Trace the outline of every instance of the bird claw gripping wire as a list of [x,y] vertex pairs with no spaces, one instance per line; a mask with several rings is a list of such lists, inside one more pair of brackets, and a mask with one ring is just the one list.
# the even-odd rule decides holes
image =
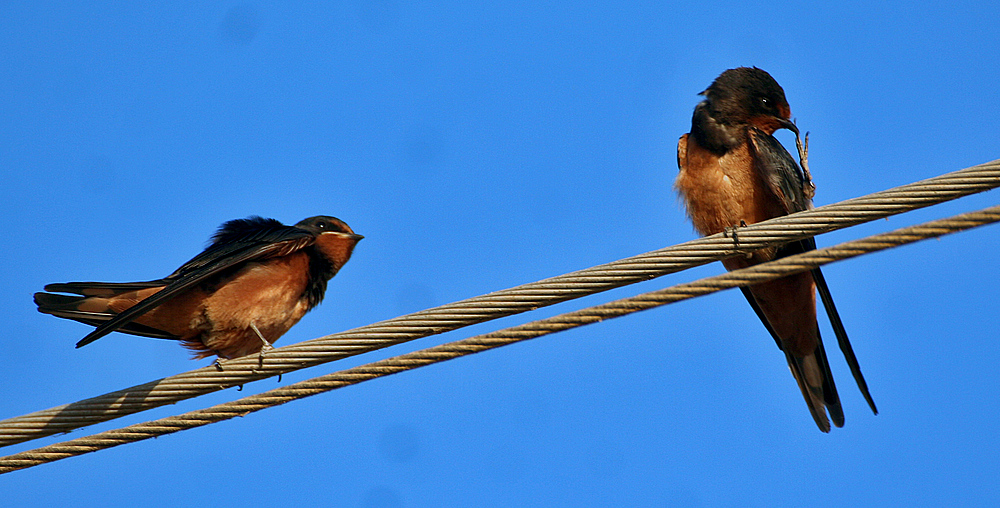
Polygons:
[[271,343],[267,341],[253,322],[249,325],[258,337],[263,343],[263,345],[259,353],[258,362],[258,366],[261,367],[263,366],[264,357],[267,352],[273,350],[274,348]]
[[732,237],[733,239],[734,250],[739,251],[740,247],[738,233],[738,229],[742,227],[746,227],[747,223],[741,219],[739,225],[732,226],[726,227],[723,231],[724,237]]

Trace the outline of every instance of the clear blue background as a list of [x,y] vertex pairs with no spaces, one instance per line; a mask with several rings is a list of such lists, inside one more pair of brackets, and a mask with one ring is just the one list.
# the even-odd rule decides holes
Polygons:
[[[699,93],[725,68],[756,64],[782,83],[800,127],[812,132],[810,162],[818,187],[816,204],[832,203],[1000,157],[1000,34],[997,2],[676,3],[480,2],[409,2],[384,0],[296,3],[3,2],[0,11],[0,161],[3,172],[2,398],[0,416],[5,419],[201,367],[174,343],[115,334],[78,351],[72,347],[90,328],[36,313],[30,295],[47,283],[74,280],[143,280],[163,276],[197,253],[222,221],[258,213],[290,223],[317,214],[337,215],[366,237],[317,308],[277,343],[283,345],[694,239],[673,189],[676,138],[687,130]],[[825,436],[816,429],[780,353],[738,292],[730,291],[328,393],[227,422],[0,476],[4,505],[420,506],[984,506],[1000,496],[1000,402],[997,397],[999,228],[994,226],[828,266],[825,271],[882,415],[869,413],[836,347],[830,352],[848,425]],[[721,272],[717,263],[632,287],[285,376],[284,384],[409,350]],[[3,454],[223,402],[278,386],[273,378],[61,436],[5,448]],[[817,238],[825,245],[998,203],[993,192]]]

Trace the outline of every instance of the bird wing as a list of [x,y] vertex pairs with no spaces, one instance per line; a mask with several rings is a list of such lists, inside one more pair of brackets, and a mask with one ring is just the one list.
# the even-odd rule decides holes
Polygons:
[[806,210],[812,205],[803,192],[804,178],[802,170],[789,153],[776,138],[754,127],[750,127],[750,145],[756,168],[769,188],[784,206],[786,214]]
[[[809,209],[811,205],[803,190],[805,179],[801,168],[777,139],[755,128],[750,128],[750,139],[756,167],[770,189],[784,206],[786,213],[792,213]],[[873,412],[877,415],[877,409],[868,388],[829,289],[821,270],[817,267],[810,271],[842,351],[859,388]],[[777,250],[775,259],[816,249],[815,239],[811,237],[786,244]],[[744,294],[751,300],[749,291],[744,290]],[[761,316],[761,312],[755,307],[755,311]],[[774,337],[773,331],[768,327]]]
[[121,327],[149,310],[215,276],[248,262],[288,255],[315,243],[315,237],[312,233],[296,227],[267,225],[260,228],[244,231],[237,235],[227,235],[222,240],[214,243],[163,280],[167,282],[164,289],[147,298],[105,322],[77,343],[78,348],[88,344]]

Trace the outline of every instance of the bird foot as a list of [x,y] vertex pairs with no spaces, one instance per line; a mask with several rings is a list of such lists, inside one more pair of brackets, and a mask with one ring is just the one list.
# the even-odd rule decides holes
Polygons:
[[742,227],[746,227],[747,223],[741,219],[739,225],[726,227],[723,232],[724,237],[732,237],[734,244],[734,250],[739,250],[740,246],[739,242],[738,229]]
[[807,199],[811,201],[815,194],[815,185],[812,180],[808,164],[808,150],[809,132],[805,132],[804,143],[799,137],[796,132],[796,145],[799,156],[800,167],[803,169],[803,175],[802,190]]
[[263,345],[259,353],[259,367],[262,367],[265,354],[269,351],[273,350],[274,348],[270,342],[266,340],[262,334],[253,322],[251,322],[250,326],[261,341],[262,341]]

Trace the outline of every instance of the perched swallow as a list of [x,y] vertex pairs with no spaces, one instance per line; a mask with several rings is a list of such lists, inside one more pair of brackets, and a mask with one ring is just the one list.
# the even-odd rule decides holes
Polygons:
[[165,278],[146,282],[119,283],[79,282],[46,285],[45,291],[71,294],[35,293],[34,300],[41,312],[98,327],[77,343],[78,349],[114,331],[148,337],[179,340],[199,358],[216,355],[222,358],[232,358],[254,353],[278,339],[323,299],[328,282],[349,259],[355,246],[363,237],[354,233],[347,224],[334,217],[318,216],[305,219],[293,226],[287,226],[275,220],[255,216],[228,221],[221,226],[206,249]]
[[[677,145],[679,173],[675,183],[695,227],[702,235],[711,235],[742,224],[750,224],[812,208],[804,189],[805,178],[800,167],[772,134],[778,129],[786,128],[798,135],[798,129],[790,120],[790,110],[783,89],[768,73],[760,69],[741,67],[725,71],[702,94],[706,98],[695,107],[690,133],[682,135]],[[876,409],[820,269],[810,271],[740,289],[783,353],[820,431],[829,432],[830,427],[827,411],[835,426],[843,427],[844,415],[818,328],[815,295],[818,288],[839,343],[862,394],[876,415]],[[748,255],[723,260],[724,266],[731,271],[816,248],[814,238],[809,238],[778,247],[762,249]]]

